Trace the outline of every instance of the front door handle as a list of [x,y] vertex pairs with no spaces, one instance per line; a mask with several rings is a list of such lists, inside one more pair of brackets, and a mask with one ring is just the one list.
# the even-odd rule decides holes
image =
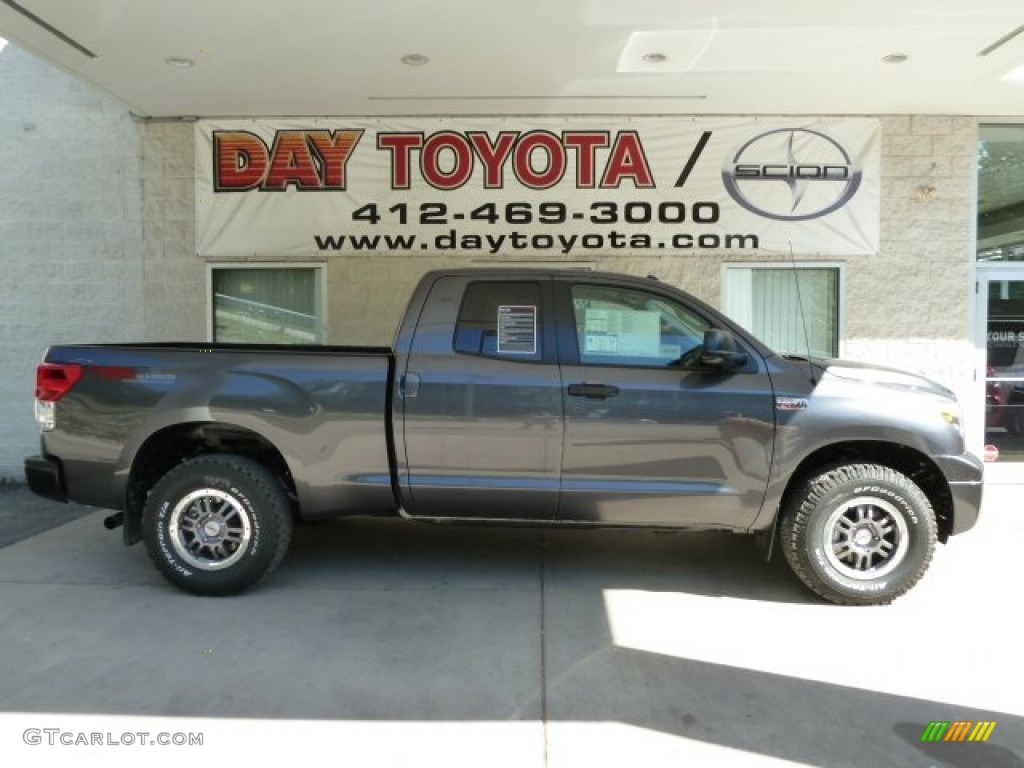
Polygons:
[[583,397],[587,399],[603,400],[612,397],[617,396],[620,392],[619,388],[615,386],[596,383],[577,383],[568,386],[568,395],[576,397]]
[[407,373],[401,377],[399,389],[400,395],[404,398],[415,398],[418,394],[420,382],[420,378],[418,374],[414,373]]

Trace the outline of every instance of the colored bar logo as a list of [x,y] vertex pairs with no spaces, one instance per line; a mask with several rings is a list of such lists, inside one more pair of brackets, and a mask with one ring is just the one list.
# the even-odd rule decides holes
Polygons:
[[983,742],[988,740],[997,725],[997,721],[931,721],[924,731],[921,737],[921,742],[936,742],[940,741],[953,742],[973,741],[978,742]]

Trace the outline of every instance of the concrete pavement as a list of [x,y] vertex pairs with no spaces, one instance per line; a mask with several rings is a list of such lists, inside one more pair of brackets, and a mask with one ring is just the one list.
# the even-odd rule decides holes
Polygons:
[[[127,548],[100,524],[105,513],[51,504],[19,490],[0,490],[0,528],[24,514],[70,521],[42,532],[24,530],[0,550],[0,752],[9,766],[54,759],[69,765],[171,765],[194,759],[365,766],[551,766],[555,768],[637,765],[1024,766],[1024,695],[1018,620],[1024,486],[989,484],[980,526],[940,548],[926,580],[890,608],[845,608],[822,603],[804,589],[781,561],[760,563],[752,540],[727,534],[553,531],[429,527],[396,521],[352,521],[299,527],[282,569],[251,593],[228,599],[188,597],[166,584],[149,564],[142,546]],[[921,734],[931,720],[997,721],[987,743],[921,743]],[[203,745],[148,745],[161,733],[202,734]]]

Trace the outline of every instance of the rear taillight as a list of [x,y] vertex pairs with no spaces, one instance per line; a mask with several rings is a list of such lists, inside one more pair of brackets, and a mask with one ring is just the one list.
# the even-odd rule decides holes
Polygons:
[[83,369],[81,365],[75,364],[64,364],[42,363],[37,368],[35,415],[38,424],[43,431],[51,431],[55,426],[55,409],[54,404],[73,388],[82,376]]
[[36,399],[51,402],[56,402],[72,388],[80,380],[82,373],[82,366],[77,364],[65,364],[43,363],[37,367]]

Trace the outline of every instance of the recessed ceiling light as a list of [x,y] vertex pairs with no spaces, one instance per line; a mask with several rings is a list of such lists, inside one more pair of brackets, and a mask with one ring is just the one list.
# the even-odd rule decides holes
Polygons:
[[422,66],[429,63],[429,59],[426,55],[420,54],[408,54],[401,57],[401,62],[409,66]]
[[693,70],[711,47],[717,28],[714,22],[707,22],[707,26],[699,25],[691,28],[632,32],[623,45],[616,68],[616,72],[636,74],[648,73],[662,75],[686,73]]
[[900,53],[893,53],[887,55],[882,58],[882,62],[889,64],[900,64],[906,62],[910,56]]
[[182,69],[185,69],[193,67],[195,62],[191,59],[186,57],[179,57],[173,56],[165,59],[165,63],[169,66]]

